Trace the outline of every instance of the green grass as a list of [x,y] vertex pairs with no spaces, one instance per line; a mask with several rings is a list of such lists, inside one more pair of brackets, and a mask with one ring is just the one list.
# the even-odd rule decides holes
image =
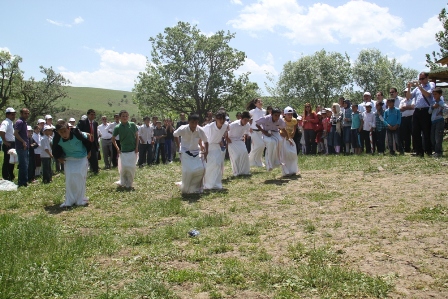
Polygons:
[[[307,157],[299,156],[302,179],[282,179],[279,168],[269,173],[262,169],[254,169],[251,178],[231,178],[230,162],[226,161],[223,192],[207,192],[201,195],[182,196],[173,183],[181,178],[179,162],[136,170],[135,191],[121,191],[113,184],[119,178],[116,170],[102,171],[96,176],[89,176],[87,183],[88,207],[60,209],[64,194],[64,175],[56,176],[50,185],[34,184],[25,189],[0,194],[0,298],[194,298],[205,292],[209,298],[382,298],[396,295],[394,285],[399,276],[394,274],[381,275],[363,270],[364,256],[384,249],[378,243],[387,240],[397,240],[397,236],[384,230],[410,220],[403,229],[431,221],[435,234],[446,229],[447,209],[445,205],[430,204],[424,190],[417,190],[414,198],[402,197],[419,208],[410,209],[396,208],[386,193],[376,197],[373,189],[359,189],[366,185],[373,188],[409,169],[414,171],[405,178],[411,181],[428,173],[439,176],[439,181],[446,177],[446,169],[435,160],[406,157]],[[382,209],[393,214],[390,218],[393,223],[382,226],[364,222],[364,218]],[[442,190],[434,194],[434,201],[443,202],[446,193]],[[426,272],[439,282],[442,269]],[[187,232],[192,229],[200,230],[200,236],[190,237]],[[437,290],[448,291],[443,283],[437,283]],[[448,256],[446,250],[438,248],[437,255]],[[353,176],[353,185],[342,181]],[[384,172],[378,171],[377,165],[382,165]],[[434,291],[428,283],[424,288]],[[406,204],[397,199],[397,205]],[[354,249],[353,244],[361,246]]]

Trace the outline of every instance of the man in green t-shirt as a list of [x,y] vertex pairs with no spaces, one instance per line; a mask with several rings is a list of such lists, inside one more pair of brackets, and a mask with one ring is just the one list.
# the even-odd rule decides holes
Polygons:
[[[136,164],[138,152],[138,129],[135,123],[128,121],[129,115],[125,109],[119,112],[120,119],[120,123],[114,128],[112,140],[113,145],[116,149],[119,156],[119,164],[120,181],[117,182],[118,185],[129,189],[132,187],[136,169]],[[115,137],[119,135],[121,150],[118,146]]]

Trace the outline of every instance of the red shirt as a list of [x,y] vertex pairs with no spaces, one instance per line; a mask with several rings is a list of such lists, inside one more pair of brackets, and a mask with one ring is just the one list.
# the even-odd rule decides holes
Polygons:
[[316,114],[316,113],[313,112],[304,117],[304,118],[306,121],[307,122],[303,122],[303,127],[305,130],[308,129],[314,130],[315,126],[315,124],[319,122],[319,120]]

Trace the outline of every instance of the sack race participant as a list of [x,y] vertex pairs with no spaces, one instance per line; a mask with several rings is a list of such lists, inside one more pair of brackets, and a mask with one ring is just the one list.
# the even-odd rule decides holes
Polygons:
[[244,175],[250,175],[250,168],[249,157],[244,139],[248,136],[250,128],[250,114],[247,112],[243,112],[240,119],[233,122],[229,125],[229,130],[227,135],[227,139],[229,155],[231,163],[233,175],[235,176]]
[[[208,149],[208,139],[202,127],[198,126],[199,118],[198,114],[191,114],[188,118],[188,124],[180,126],[179,128],[175,130],[173,134],[176,144],[180,149],[182,169],[182,181],[180,184],[182,194],[199,193],[203,192],[203,178],[205,170],[204,160],[207,161]],[[200,147],[199,143],[201,140],[204,145],[204,150],[201,156],[200,154]],[[182,142],[179,145],[179,137],[181,137]]]
[[272,109],[272,114],[264,116],[256,121],[256,125],[258,129],[263,135],[263,140],[266,148],[265,159],[266,168],[269,172],[274,168],[281,165],[280,159],[279,146],[281,139],[282,139],[280,135],[279,130],[285,128],[285,124],[284,120],[280,117],[281,111],[277,108]]
[[204,189],[222,189],[222,178],[224,170],[224,164],[225,152],[226,148],[223,144],[223,139],[228,129],[228,124],[229,123],[225,122],[226,112],[223,110],[219,110],[215,115],[215,121],[203,127],[205,133],[209,144],[208,154],[204,179]]
[[86,182],[88,167],[88,159],[91,154],[91,143],[89,140],[89,134],[82,132],[77,127],[71,127],[63,121],[56,124],[56,130],[57,134],[54,135],[53,144],[53,156],[61,163],[65,165],[64,169],[66,184],[66,189],[65,200],[61,207],[69,207],[75,205],[83,206],[88,204],[88,199],[85,195],[86,191]]
[[293,118],[293,109],[290,107],[286,107],[284,110],[284,120],[286,124],[285,128],[280,130],[280,133],[282,137],[282,141],[280,145],[280,156],[282,168],[282,173],[284,177],[291,176],[295,176],[298,172],[298,159],[296,151],[296,145],[293,139],[294,134],[297,127],[297,119]]
[[[116,183],[121,187],[127,188],[129,189],[133,187],[133,183],[137,166],[136,166],[138,151],[138,129],[135,123],[128,121],[129,117],[129,113],[125,110],[121,110],[119,114],[120,119],[120,123],[114,128],[112,140],[113,146],[117,150],[118,158],[118,168],[120,176],[120,180]],[[120,147],[118,146],[116,138],[118,135],[120,142]]]
[[252,118],[251,129],[251,138],[252,142],[251,149],[249,156],[250,165],[257,167],[264,167],[262,160],[263,153],[265,148],[265,144],[263,140],[263,135],[257,127],[256,125],[256,121],[261,118],[265,116],[266,110],[262,108],[263,104],[262,99],[258,98],[250,102],[247,108]]

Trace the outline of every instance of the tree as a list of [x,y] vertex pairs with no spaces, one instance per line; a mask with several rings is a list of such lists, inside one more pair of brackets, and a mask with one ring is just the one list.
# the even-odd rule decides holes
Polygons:
[[23,97],[21,101],[24,107],[27,107],[30,111],[30,115],[29,122],[32,123],[40,116],[47,114],[55,114],[64,111],[66,107],[59,106],[60,100],[66,98],[68,94],[65,87],[71,83],[60,74],[56,73],[52,68],[53,67],[47,68],[40,66],[41,71],[45,76],[41,81],[37,81],[32,77],[28,80],[22,82],[21,89],[21,93]]
[[443,26],[444,30],[439,32],[435,34],[436,41],[437,41],[440,47],[440,52],[432,51],[432,60],[430,54],[426,54],[426,66],[430,68],[431,70],[435,70],[442,67],[435,62],[447,56],[448,56],[448,12],[444,7],[439,14],[438,18],[441,22]]
[[2,50],[0,53],[0,90],[0,109],[3,110],[7,106],[10,99],[14,99],[18,96],[20,83],[22,82],[22,76],[23,72],[20,70],[19,65],[22,61],[22,58],[19,56],[13,56],[8,52]]
[[343,55],[336,52],[327,52],[323,49],[313,55],[305,56],[294,62],[290,61],[283,66],[283,70],[279,77],[279,80],[273,96],[277,97],[283,97],[284,101],[283,106],[290,105],[297,109],[301,109],[304,106],[305,102],[309,102],[314,106],[318,104],[329,106],[342,94],[351,82],[351,69],[350,60],[347,54]]
[[250,82],[246,73],[236,77],[234,73],[243,63],[246,57],[244,52],[239,51],[230,47],[229,43],[235,35],[228,32],[220,31],[208,37],[200,32],[197,27],[184,22],[180,22],[174,27],[167,27],[163,33],[149,39],[152,44],[151,61],[147,62],[146,71],[139,74],[134,90],[135,94],[135,101],[139,106],[142,116],[149,112],[162,114],[171,111],[178,113],[184,112],[188,113],[197,112],[202,120],[208,110],[216,111],[222,106],[229,110],[240,108],[251,99],[256,96],[257,84]]
[[383,55],[378,49],[366,49],[360,51],[358,57],[353,66],[353,79],[357,86],[363,91],[368,91],[373,94],[378,91],[387,92],[390,87],[395,87],[399,89],[404,88],[406,83],[407,82],[413,79],[418,75],[418,71],[416,70],[404,67],[394,59],[389,59],[387,55]]

